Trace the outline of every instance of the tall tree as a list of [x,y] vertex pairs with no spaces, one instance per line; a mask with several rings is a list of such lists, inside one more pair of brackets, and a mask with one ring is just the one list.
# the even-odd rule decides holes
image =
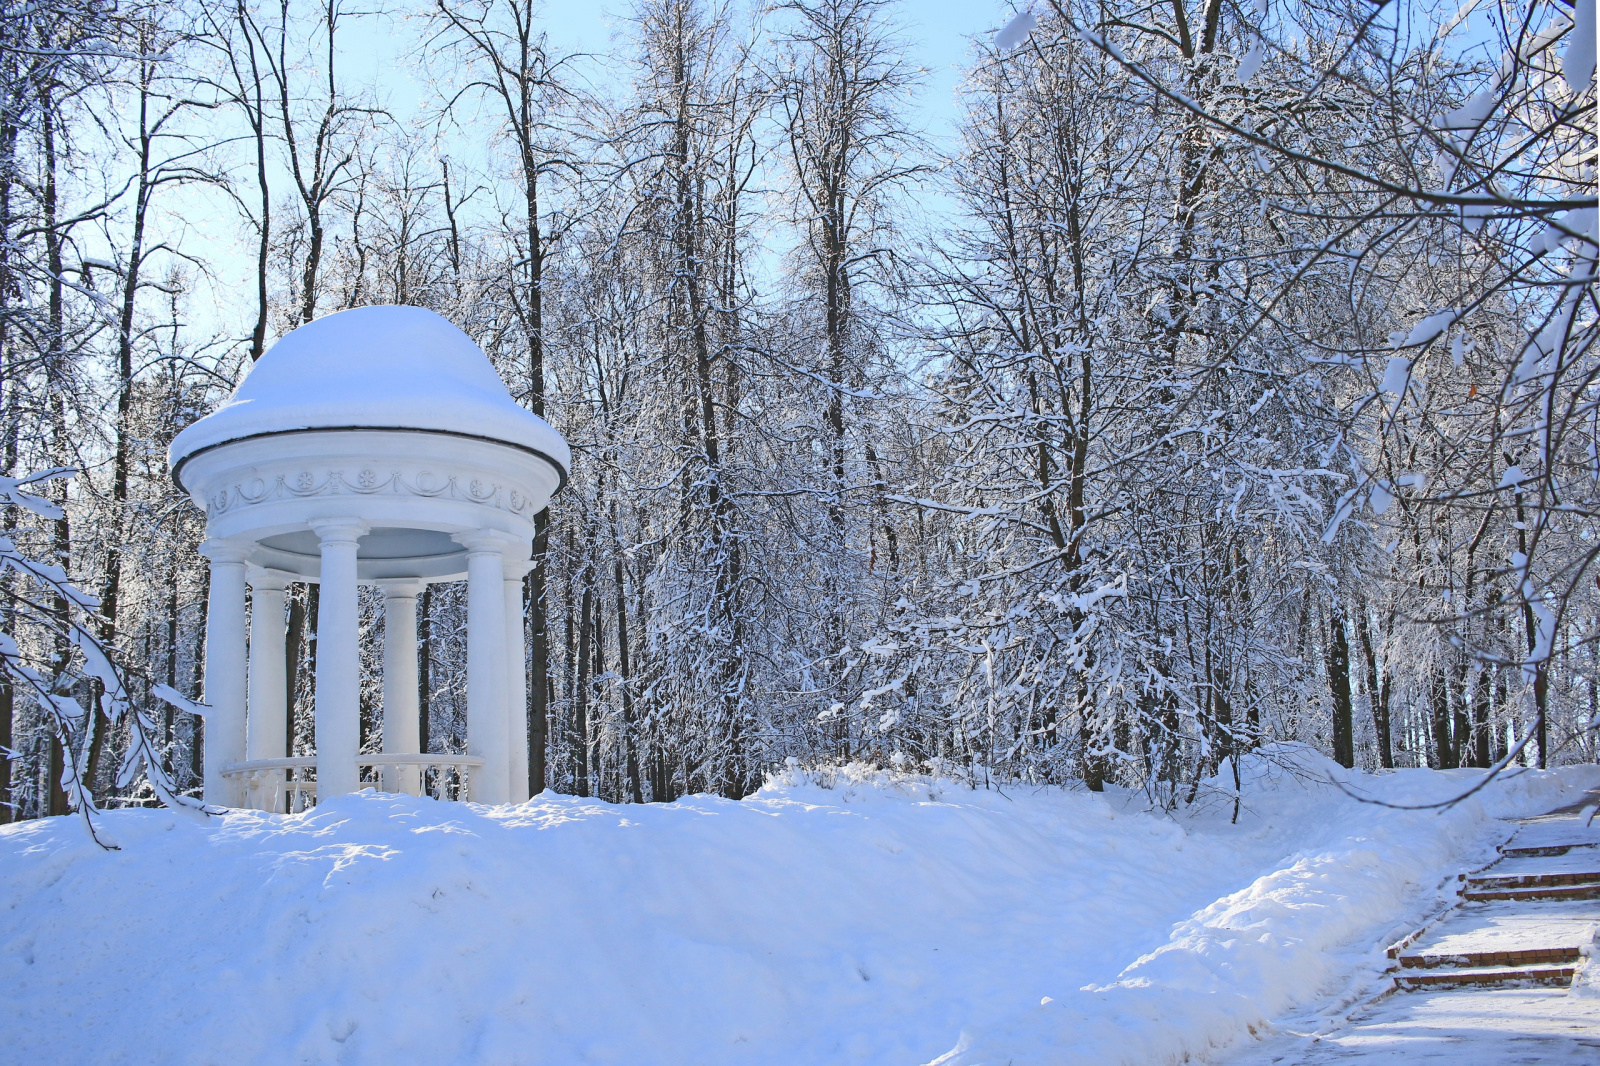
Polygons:
[[[519,205],[512,242],[515,252],[508,265],[503,294],[516,319],[525,349],[517,395],[537,416],[546,416],[546,353],[545,290],[547,262],[561,238],[562,224],[551,219],[550,186],[559,172],[573,170],[573,161],[561,147],[552,120],[554,110],[569,94],[560,77],[563,61],[552,57],[545,34],[539,29],[535,0],[478,0],[462,5],[438,0],[435,8],[436,42],[465,61],[474,76],[451,97],[452,106],[465,94],[486,94],[497,112],[496,132],[512,148]],[[547,510],[536,517],[532,569],[525,580],[524,606],[531,649],[531,682],[528,688],[529,792],[536,795],[546,787],[549,708],[547,679],[550,667],[547,594],[550,521]]]

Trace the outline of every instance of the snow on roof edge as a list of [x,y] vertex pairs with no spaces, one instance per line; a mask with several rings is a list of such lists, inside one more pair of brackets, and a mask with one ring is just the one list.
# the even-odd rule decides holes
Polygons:
[[363,429],[435,432],[505,443],[533,453],[555,465],[565,483],[571,460],[570,448],[550,423],[515,403],[486,355],[469,337],[441,316],[424,308],[380,306],[352,309],[318,319],[287,334],[261,357],[224,405],[181,431],[168,448],[168,464],[175,478],[188,458],[217,446],[251,438],[310,431]]

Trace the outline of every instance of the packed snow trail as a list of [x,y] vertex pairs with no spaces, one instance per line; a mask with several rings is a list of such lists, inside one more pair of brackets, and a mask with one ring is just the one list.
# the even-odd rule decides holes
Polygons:
[[1600,1061],[1600,1000],[1576,1000],[1560,988],[1507,988],[1413,992],[1387,997],[1363,1011],[1354,1023],[1311,1043],[1301,1038],[1250,1050],[1247,1054],[1225,1060],[1225,1066],[1591,1066]]
[[1202,803],[1177,818],[1147,810],[1142,794],[1041,789],[974,790],[952,782],[868,771],[782,777],[742,803],[700,796],[665,805],[619,806],[548,793],[520,807],[490,808],[371,793],[335,798],[303,816],[234,812],[200,825],[168,811],[116,811],[104,823],[120,851],[100,851],[73,818],[0,827],[0,1014],[7,1053],[20,1062],[207,1063],[719,1064],[1172,1062],[1228,1043],[1288,1008],[1326,993],[1369,960],[1356,948],[1419,916],[1447,870],[1497,842],[1493,818],[1550,809],[1576,789],[1600,782],[1595,768],[1516,775],[1445,813],[1400,811],[1358,803],[1324,781],[1339,773],[1349,789],[1408,802],[1455,795],[1476,773],[1405,771],[1376,779],[1340,770],[1303,748],[1246,761],[1243,811],[1236,826],[1223,773]]

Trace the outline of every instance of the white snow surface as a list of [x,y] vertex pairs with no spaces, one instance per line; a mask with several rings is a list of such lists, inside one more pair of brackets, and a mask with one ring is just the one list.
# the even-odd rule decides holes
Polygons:
[[1412,362],[1408,357],[1392,356],[1387,361],[1385,373],[1380,383],[1379,391],[1399,397],[1404,395],[1409,381]]
[[163,810],[112,811],[102,824],[120,850],[100,850],[74,817],[0,826],[0,981],[6,989],[3,1038],[13,1061],[127,1063],[815,1064],[820,1063],[1174,1063],[1235,1042],[1276,1014],[1348,984],[1354,967],[1378,966],[1388,938],[1436,907],[1439,885],[1509,835],[1501,816],[1533,814],[1570,802],[1600,779],[1596,767],[1511,775],[1449,810],[1405,811],[1359,803],[1328,782],[1394,802],[1434,801],[1461,793],[1481,772],[1403,771],[1378,778],[1342,770],[1303,748],[1285,746],[1244,762],[1243,812],[1234,826],[1227,771],[1181,816],[1150,810],[1143,794],[1043,788],[973,789],[953,781],[858,769],[785,773],[742,802],[699,796],[664,805],[624,806],[547,793],[521,806],[495,808],[369,793],[335,798],[301,816],[232,812],[200,823]]
[[1259,71],[1265,58],[1265,47],[1261,37],[1257,35],[1253,35],[1251,44],[1244,58],[1240,60],[1236,73],[1236,79],[1241,84],[1247,83],[1253,79]]
[[264,353],[224,405],[180,432],[169,447],[169,462],[174,466],[199,450],[246,437],[305,429],[356,427],[422,429],[489,438],[536,450],[567,470],[572,458],[566,442],[547,422],[515,403],[485,353],[464,333],[436,312],[414,306],[369,306],[338,312],[294,329]]
[[1569,42],[1562,58],[1563,75],[1571,93],[1575,95],[1587,89],[1593,80],[1596,62],[1596,42],[1597,32],[1594,0],[1576,0]]
[[995,47],[1002,52],[1009,52],[1023,44],[1037,25],[1036,17],[1031,5],[1014,16],[997,34],[995,40]]
[[1455,322],[1458,317],[1456,310],[1448,309],[1424,317],[1412,329],[1405,339],[1403,346],[1408,347],[1421,345],[1430,342],[1441,334]]

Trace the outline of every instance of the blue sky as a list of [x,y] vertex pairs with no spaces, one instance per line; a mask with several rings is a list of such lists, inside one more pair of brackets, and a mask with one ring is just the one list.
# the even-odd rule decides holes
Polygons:
[[[1015,12],[1008,0],[957,3],[953,0],[903,0],[896,7],[908,45],[908,59],[927,71],[909,117],[940,148],[949,148],[957,120],[955,93],[973,36],[991,34]],[[418,47],[424,27],[402,16],[346,17],[339,32],[339,64],[345,84],[369,86],[396,120],[403,124],[422,123],[438,99],[426,83]],[[192,189],[163,207],[176,212],[165,220],[172,226],[198,225],[209,237],[214,278],[198,280],[212,294],[196,300],[190,319],[205,329],[231,330],[237,323],[223,323],[233,305],[232,293],[246,290],[254,268],[253,248],[227,199]],[[622,46],[623,14],[630,9],[629,0],[598,0],[576,3],[548,2],[543,18],[554,52],[604,53]],[[926,188],[917,196],[918,209],[934,216],[947,214],[951,207],[939,192]],[[466,162],[484,146],[455,143],[443,147],[447,153]],[[289,194],[288,175],[275,163],[272,176],[277,196]],[[426,0],[415,5],[426,10]]]
[[[928,72],[917,100],[917,121],[930,135],[941,136],[950,133],[957,114],[953,95],[972,35],[991,33],[1013,15],[1013,8],[1003,0],[958,1],[954,0],[903,0],[897,10],[910,46],[908,58]],[[379,84],[392,109],[401,115],[414,110],[423,88],[409,71],[415,57],[405,54],[416,38],[410,28],[367,19],[350,21],[341,34],[350,74]],[[543,18],[552,44],[557,52],[603,53],[617,46],[612,39],[623,32],[622,16],[629,8],[628,0],[596,0],[587,3],[557,2],[547,3]]]
[[[954,90],[972,35],[993,31],[1011,16],[1011,6],[996,0],[903,0],[897,10],[913,46],[910,58],[930,72],[920,102],[923,122],[933,134],[946,133],[955,117]],[[547,6],[546,15],[552,40],[564,49],[605,51],[617,24],[615,13],[627,10],[627,3],[553,3]]]

